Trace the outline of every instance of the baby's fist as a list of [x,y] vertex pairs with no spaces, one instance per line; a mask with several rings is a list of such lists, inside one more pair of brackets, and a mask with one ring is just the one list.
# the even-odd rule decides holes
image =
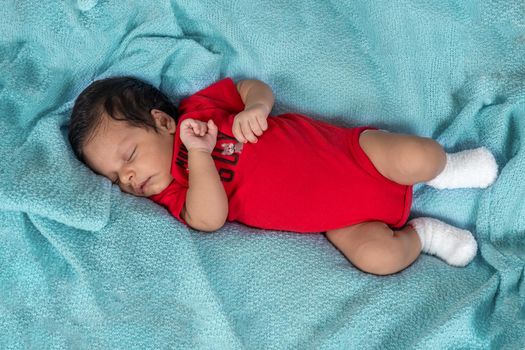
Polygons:
[[258,140],[256,136],[261,136],[268,128],[267,118],[269,113],[268,106],[261,104],[257,104],[245,108],[245,110],[239,113],[234,117],[234,121],[232,127],[232,131],[236,139],[240,142],[245,143],[249,141],[255,144]]
[[202,121],[197,120],[190,118],[183,120],[180,127],[180,136],[181,140],[188,150],[193,149],[199,149],[204,150],[210,153],[212,152],[216,144],[218,128],[211,118],[207,123]]

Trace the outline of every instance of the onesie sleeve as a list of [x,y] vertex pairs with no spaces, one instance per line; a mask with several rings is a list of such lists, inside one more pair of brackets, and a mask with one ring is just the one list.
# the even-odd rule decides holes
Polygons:
[[181,215],[181,211],[185,203],[188,187],[186,187],[173,180],[169,186],[164,190],[160,193],[149,197],[150,199],[166,208],[172,215],[187,226],[189,226],[188,224]]
[[179,113],[182,114],[201,110],[217,108],[236,114],[244,110],[245,106],[235,84],[232,79],[228,77],[218,81],[181,101],[179,108]]

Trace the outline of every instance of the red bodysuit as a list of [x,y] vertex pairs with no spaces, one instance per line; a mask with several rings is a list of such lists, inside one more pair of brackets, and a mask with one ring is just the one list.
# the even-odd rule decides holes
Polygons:
[[171,173],[174,179],[164,191],[148,198],[166,207],[179,221],[187,224],[180,214],[184,204],[188,187],[188,153],[179,136],[181,122],[188,117],[206,122],[211,118],[218,127],[217,142],[212,155],[229,201],[228,221],[236,221],[256,228],[306,233],[323,232],[367,221],[381,221],[396,229],[402,227],[408,218],[412,200],[412,187],[398,184],[386,178],[379,173],[359,145],[359,134],[370,127],[351,128],[339,127],[298,114],[290,113],[267,117],[268,129],[260,136],[255,144],[248,142],[244,144],[237,142],[231,130],[235,115],[244,110],[244,104],[233,81],[228,77],[184,99],[179,106],[180,115],[174,139]]

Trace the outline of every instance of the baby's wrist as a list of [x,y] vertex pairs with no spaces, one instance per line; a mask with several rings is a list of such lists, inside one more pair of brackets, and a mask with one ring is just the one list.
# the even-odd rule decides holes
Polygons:
[[245,106],[245,110],[247,110],[255,108],[260,108],[267,116],[271,111],[271,107],[268,105],[262,102],[258,102],[253,104]]
[[212,151],[208,149],[200,147],[193,147],[188,149],[188,153],[192,153],[201,152],[209,154],[213,153],[212,152]]

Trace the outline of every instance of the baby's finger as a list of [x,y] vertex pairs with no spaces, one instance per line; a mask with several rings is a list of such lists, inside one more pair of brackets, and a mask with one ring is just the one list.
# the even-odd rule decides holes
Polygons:
[[265,131],[269,128],[268,127],[267,117],[262,116],[258,115],[257,118],[258,123],[263,131]]
[[186,121],[185,122],[185,123],[181,125],[181,130],[186,133],[191,134],[195,134],[195,127],[192,121],[190,120]]
[[207,132],[207,123],[200,121],[195,121],[195,125],[194,130],[196,135],[204,136]]
[[188,129],[192,127],[192,120],[193,119],[189,118],[185,120],[181,123],[181,128],[186,129]]
[[199,132],[199,124],[194,120],[188,120],[188,129],[190,129],[195,133],[193,134],[198,134]]
[[232,128],[232,132],[234,135],[238,142],[245,143],[246,141],[246,140],[243,135],[241,130],[240,123],[239,119],[235,118],[234,121]]
[[217,126],[212,119],[210,119],[207,124],[207,127],[211,129],[216,129],[217,127]]
[[200,123],[200,135],[203,136],[207,133],[208,129],[207,123]]
[[257,119],[251,119],[253,120],[249,120],[250,127],[251,131],[257,135],[257,136],[261,136],[263,132],[262,129],[259,124]]
[[218,128],[214,122],[210,119],[207,124],[206,126],[208,133],[212,135],[213,136],[217,136],[218,130]]
[[257,143],[257,139],[253,133],[249,123],[246,119],[242,124],[241,122],[241,127],[243,135],[247,140],[253,143]]
[[196,129],[195,134],[199,136],[203,136],[205,133],[205,132],[202,127],[202,125],[201,127],[200,125],[196,127]]

